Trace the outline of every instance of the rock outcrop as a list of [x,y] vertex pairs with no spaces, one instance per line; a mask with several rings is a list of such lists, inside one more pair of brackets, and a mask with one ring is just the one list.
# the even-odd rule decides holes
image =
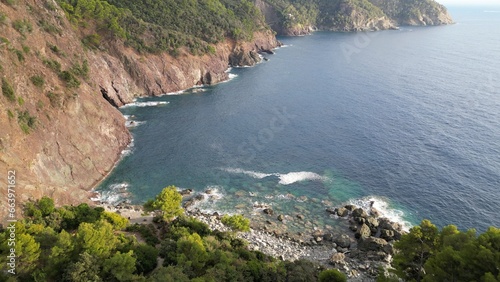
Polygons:
[[368,0],[378,7],[398,25],[422,26],[431,25],[453,24],[453,21],[446,8],[434,1],[413,1],[391,0]]

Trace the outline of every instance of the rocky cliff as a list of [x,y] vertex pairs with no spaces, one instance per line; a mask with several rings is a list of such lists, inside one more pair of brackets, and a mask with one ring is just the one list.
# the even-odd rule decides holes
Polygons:
[[445,7],[432,0],[338,0],[320,0],[298,1],[276,0],[256,0],[255,3],[265,16],[266,20],[279,35],[303,35],[317,29],[345,32],[360,31],[370,31],[392,29],[402,25],[436,25],[449,24],[453,22]]
[[427,0],[417,1],[393,0],[368,0],[372,3],[383,10],[385,14],[391,18],[396,25],[407,25],[416,26],[453,24],[453,21],[446,8],[438,3],[434,1]]
[[[270,30],[264,30],[253,35],[253,40],[244,42],[229,40],[217,44],[213,53],[196,56],[181,48],[176,57],[163,53],[139,53],[114,37],[103,38],[99,48],[89,48],[82,44],[83,32],[67,20],[65,14],[55,1],[51,0],[0,1],[0,76],[2,80],[2,94],[0,98],[0,173],[4,176],[1,182],[0,198],[7,199],[7,170],[16,170],[16,199],[19,206],[29,199],[47,195],[53,197],[58,204],[70,204],[88,201],[90,189],[110,171],[130,141],[130,135],[124,124],[125,120],[116,107],[132,101],[136,96],[155,95],[180,90],[199,84],[214,84],[227,78],[226,70],[229,62],[234,65],[253,65],[260,60],[257,52],[274,48],[278,44]],[[7,205],[1,204],[0,217],[4,223],[7,213]]]

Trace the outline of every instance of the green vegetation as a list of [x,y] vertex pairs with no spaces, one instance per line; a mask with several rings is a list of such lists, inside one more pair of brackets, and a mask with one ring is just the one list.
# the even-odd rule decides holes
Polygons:
[[163,1],[103,0],[57,0],[72,23],[78,26],[87,27],[94,24],[97,32],[88,34],[83,40],[84,45],[90,48],[101,48],[101,39],[110,35],[125,39],[127,44],[142,52],[153,52],[166,51],[176,55],[181,47],[186,47],[194,54],[203,54],[215,49],[209,45],[220,42],[229,37],[237,40],[244,39],[251,39],[254,32],[266,27],[261,14],[251,1],[245,0],[209,0],[183,1],[167,0]]
[[162,214],[163,218],[168,221],[169,221],[182,214],[184,210],[180,206],[182,200],[182,196],[177,190],[176,186],[168,186],[161,191],[156,197],[154,201],[148,201],[144,206],[145,210],[159,210]]
[[[48,67],[54,71],[56,73],[57,73],[59,78],[66,83],[66,87],[71,88],[78,88],[81,84],[79,80],[75,77],[74,71],[74,67],[68,71],[62,71],[62,67],[60,63],[56,60],[48,59],[43,59],[43,63]],[[80,74],[85,74],[85,70],[88,74],[88,65],[86,70],[85,66],[82,66],[81,69],[76,69],[79,75]],[[50,48],[58,51],[60,50],[56,46],[52,46],[50,46],[54,48]]]
[[3,12],[0,12],[0,25],[4,25],[6,22],[8,18]]
[[81,65],[78,63],[74,63],[70,70],[70,72],[74,74],[83,78],[87,78],[89,73],[89,67],[87,59],[86,61],[85,59]]
[[318,281],[321,282],[343,282],[347,281],[347,278],[345,274],[336,269],[330,269],[322,271],[319,275],[319,277]]
[[49,59],[43,59],[43,63],[48,67],[54,71],[54,72],[59,73],[61,72],[61,65],[58,61]]
[[9,109],[8,108],[7,112],[9,119],[9,120],[14,118],[14,116],[13,112]]
[[5,97],[11,102],[15,102],[16,100],[16,98],[13,87],[10,84],[7,80],[6,78],[2,77],[2,92]]
[[11,6],[13,6],[17,4],[17,0],[3,0],[1,1]]
[[402,236],[400,241],[396,242],[395,247],[399,250],[394,257],[393,265],[398,276],[407,281],[500,281],[500,239],[500,228],[491,227],[483,234],[476,236],[476,231],[472,229],[465,232],[459,231],[456,226],[451,225],[444,227],[441,231],[428,220],[423,220],[420,225],[412,228],[409,233]]
[[18,123],[22,130],[25,134],[29,134],[30,132],[36,128],[36,126],[37,120],[35,116],[31,116],[28,110],[24,110],[26,111],[19,111],[18,114]]
[[222,223],[235,231],[249,231],[250,229],[250,221],[242,215],[238,214],[230,216],[228,215],[224,215],[221,220]]
[[12,51],[16,54],[19,61],[20,62],[24,62],[25,60],[25,58],[23,52],[20,50],[15,49]]
[[32,24],[27,20],[25,19],[23,20],[16,20],[12,22],[12,27],[22,35],[25,36],[27,32],[28,33],[31,33],[33,30]]
[[[43,19],[39,21],[38,24],[42,30],[51,34],[57,34],[61,35],[62,31],[62,30],[54,25]],[[48,1],[45,3],[49,3]]]
[[25,102],[23,98],[21,97],[19,97],[17,98],[19,106],[23,106]]
[[[148,229],[157,242],[150,244],[142,244],[128,231],[122,231],[128,221],[119,215],[106,212],[101,208],[90,207],[86,204],[56,208],[52,199],[45,197],[37,201],[25,203],[24,212],[24,219],[14,223],[16,230],[16,281],[252,281],[316,281],[323,268],[309,261],[300,260],[295,262],[279,261],[260,252],[247,250],[245,241],[234,238],[233,234],[210,230],[208,226],[192,218],[180,216],[170,222],[160,221],[154,225],[137,225],[133,228]],[[10,230],[0,230],[0,263],[5,264],[10,250],[7,244]],[[6,281],[9,274],[1,272],[0,281]],[[157,267],[158,256],[164,259],[163,266]],[[143,238],[142,231],[139,237]]]
[[[248,251],[246,242],[237,238],[231,233],[210,230],[207,225],[195,219],[180,215],[170,221],[160,220],[155,224],[137,224],[127,227],[129,221],[117,214],[106,212],[100,207],[94,208],[85,204],[56,208],[52,199],[45,197],[37,201],[26,203],[24,207],[24,219],[14,223],[16,229],[17,281],[308,281],[346,281],[346,275],[335,269],[326,269],[310,261],[300,260],[294,262],[280,261],[257,251]],[[428,220],[424,220],[419,226],[415,226],[395,244],[396,250],[393,264],[395,268],[389,276],[380,275],[376,281],[398,281],[398,277],[406,281],[500,281],[500,229],[492,227],[478,237],[473,229],[463,233],[452,225],[444,227],[441,231]],[[7,243],[10,230],[0,230],[0,263],[5,264],[9,250]],[[166,192],[174,194],[170,185],[161,192],[157,200],[162,200]],[[7,281],[7,273],[1,272],[0,281]],[[157,257],[163,258],[163,266],[157,267]]]
[[68,71],[63,71],[59,73],[59,78],[64,81],[66,82],[66,86],[69,88],[77,88],[80,86],[80,82],[75,76],[72,72]]
[[43,77],[39,75],[35,75],[31,77],[30,78],[30,79],[33,84],[34,85],[41,88],[44,85],[45,81]]
[[62,98],[61,94],[52,92],[48,92],[46,95],[49,99],[51,106],[55,108],[60,108],[62,105]]
[[60,54],[61,52],[61,50],[55,45],[51,45],[49,44],[48,46],[51,51],[56,54]]

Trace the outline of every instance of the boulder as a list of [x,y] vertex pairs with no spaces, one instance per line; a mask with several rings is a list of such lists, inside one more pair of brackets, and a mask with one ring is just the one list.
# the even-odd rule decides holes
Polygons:
[[366,221],[367,225],[371,228],[375,228],[375,229],[379,226],[379,222],[378,221],[375,217],[371,216],[367,217]]
[[336,209],[331,208],[327,208],[326,211],[327,212],[330,214],[336,214],[337,213],[337,209],[335,208]]
[[349,211],[352,211],[357,208],[356,207],[355,205],[348,204],[350,205],[345,205],[344,208],[345,208]]
[[355,218],[361,217],[362,218],[366,218],[368,216],[366,212],[361,208],[357,208],[352,211],[352,216]]
[[362,251],[383,251],[384,247],[388,244],[387,241],[381,238],[370,237],[366,238],[362,237],[361,238],[358,243],[358,248]]
[[357,239],[365,237],[364,238],[370,237],[369,236],[371,235],[371,231],[369,227],[365,224],[362,224],[362,225],[356,233],[355,236]]
[[266,208],[262,211],[266,214],[269,215],[273,215],[274,213],[273,209],[271,208]]
[[334,253],[330,258],[330,263],[334,265],[344,265],[345,263],[345,255],[342,253]]
[[304,215],[300,214],[298,214],[295,216],[299,219],[303,220],[304,219]]
[[192,194],[193,190],[191,189],[184,189],[179,192],[182,196],[183,196]]
[[336,212],[339,217],[344,217],[348,215],[348,210],[346,208],[342,207],[341,207],[337,209],[337,212]]
[[394,240],[394,236],[395,234],[393,230],[383,229],[382,229],[380,234],[380,238],[382,238],[388,241],[393,240]]
[[345,234],[341,234],[343,235],[338,236],[334,241],[337,245],[338,246],[342,248],[349,248],[351,243],[351,240],[349,236]]
[[326,241],[332,241],[333,239],[333,235],[331,233],[327,233],[323,235],[323,239]]
[[277,218],[279,221],[283,221],[284,219],[284,215],[280,214],[280,216],[279,214]]

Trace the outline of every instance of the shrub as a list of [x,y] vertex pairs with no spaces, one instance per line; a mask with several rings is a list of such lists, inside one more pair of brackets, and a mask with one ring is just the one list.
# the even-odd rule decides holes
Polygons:
[[22,52],[22,51],[15,49],[13,52],[16,54],[19,61],[20,62],[24,62],[25,60],[25,58]]
[[111,223],[114,228],[115,229],[119,230],[123,229],[127,226],[129,222],[128,219],[125,218],[118,214],[104,211],[101,215],[101,218]]
[[38,24],[42,30],[51,34],[60,34],[62,33],[61,29],[50,23],[44,20],[40,20],[38,23]]
[[82,39],[82,43],[87,47],[91,49],[98,49],[101,43],[101,36],[95,33],[87,36],[86,36]]
[[35,116],[31,116],[28,110],[24,110],[26,111],[18,112],[18,122],[23,132],[26,134],[30,133],[31,129],[35,129],[37,120]]
[[51,45],[49,44],[48,46],[51,51],[56,54],[58,54],[62,51],[55,45]]
[[27,33],[31,33],[33,30],[33,28],[31,24],[28,20],[24,19],[25,20],[17,20],[13,21],[12,26],[14,29],[24,36]]
[[4,78],[2,78],[2,92],[5,97],[11,102],[15,102],[16,98],[15,97],[14,89],[13,88],[8,81]]
[[150,209],[159,210],[161,211],[164,219],[169,221],[182,214],[184,210],[181,208],[182,196],[177,190],[176,186],[168,186],[161,191],[156,197],[154,201],[148,201],[145,205],[146,210]]
[[59,75],[60,79],[61,79],[66,82],[66,86],[69,88],[77,88],[80,86],[80,82],[71,72],[67,71],[61,71]]
[[6,23],[7,19],[7,17],[4,13],[0,12],[0,25],[2,25]]
[[30,52],[30,48],[28,46],[24,45],[22,45],[22,49],[25,54],[28,54]]
[[88,61],[86,60],[84,60],[81,66],[79,63],[74,63],[70,70],[72,73],[76,75],[81,77],[86,78],[88,77],[89,69]]
[[62,106],[62,99],[60,94],[52,92],[48,92],[46,95],[49,99],[51,106],[55,108],[58,108]]
[[36,86],[41,88],[44,84],[45,82],[43,77],[39,75],[35,75],[30,78],[30,79],[32,83]]
[[18,99],[18,104],[21,106],[23,106],[25,102],[23,98],[22,97],[18,97],[17,101]]
[[56,60],[44,59],[43,62],[45,65],[57,73],[61,72],[61,64],[57,61]]
[[150,224],[146,225],[139,224],[135,224],[127,227],[125,230],[129,232],[138,232],[148,245],[155,246],[155,245],[160,243],[160,241],[157,237],[156,234],[156,230],[154,226],[155,225]]
[[8,108],[7,112],[9,119],[15,118],[14,117],[14,116],[13,112],[9,109]]
[[135,255],[137,259],[136,264],[136,268],[139,273],[144,274],[148,274],[156,268],[157,264],[158,250],[154,247],[149,245],[141,244],[136,246],[135,246],[133,250]]
[[318,281],[321,282],[343,282],[347,281],[347,278],[345,274],[336,269],[329,269],[321,272],[320,272]]
[[233,216],[225,215],[223,216],[221,222],[225,225],[236,231],[249,231],[250,229],[250,223],[249,219],[246,218],[242,215],[239,214],[235,215],[231,215]]

